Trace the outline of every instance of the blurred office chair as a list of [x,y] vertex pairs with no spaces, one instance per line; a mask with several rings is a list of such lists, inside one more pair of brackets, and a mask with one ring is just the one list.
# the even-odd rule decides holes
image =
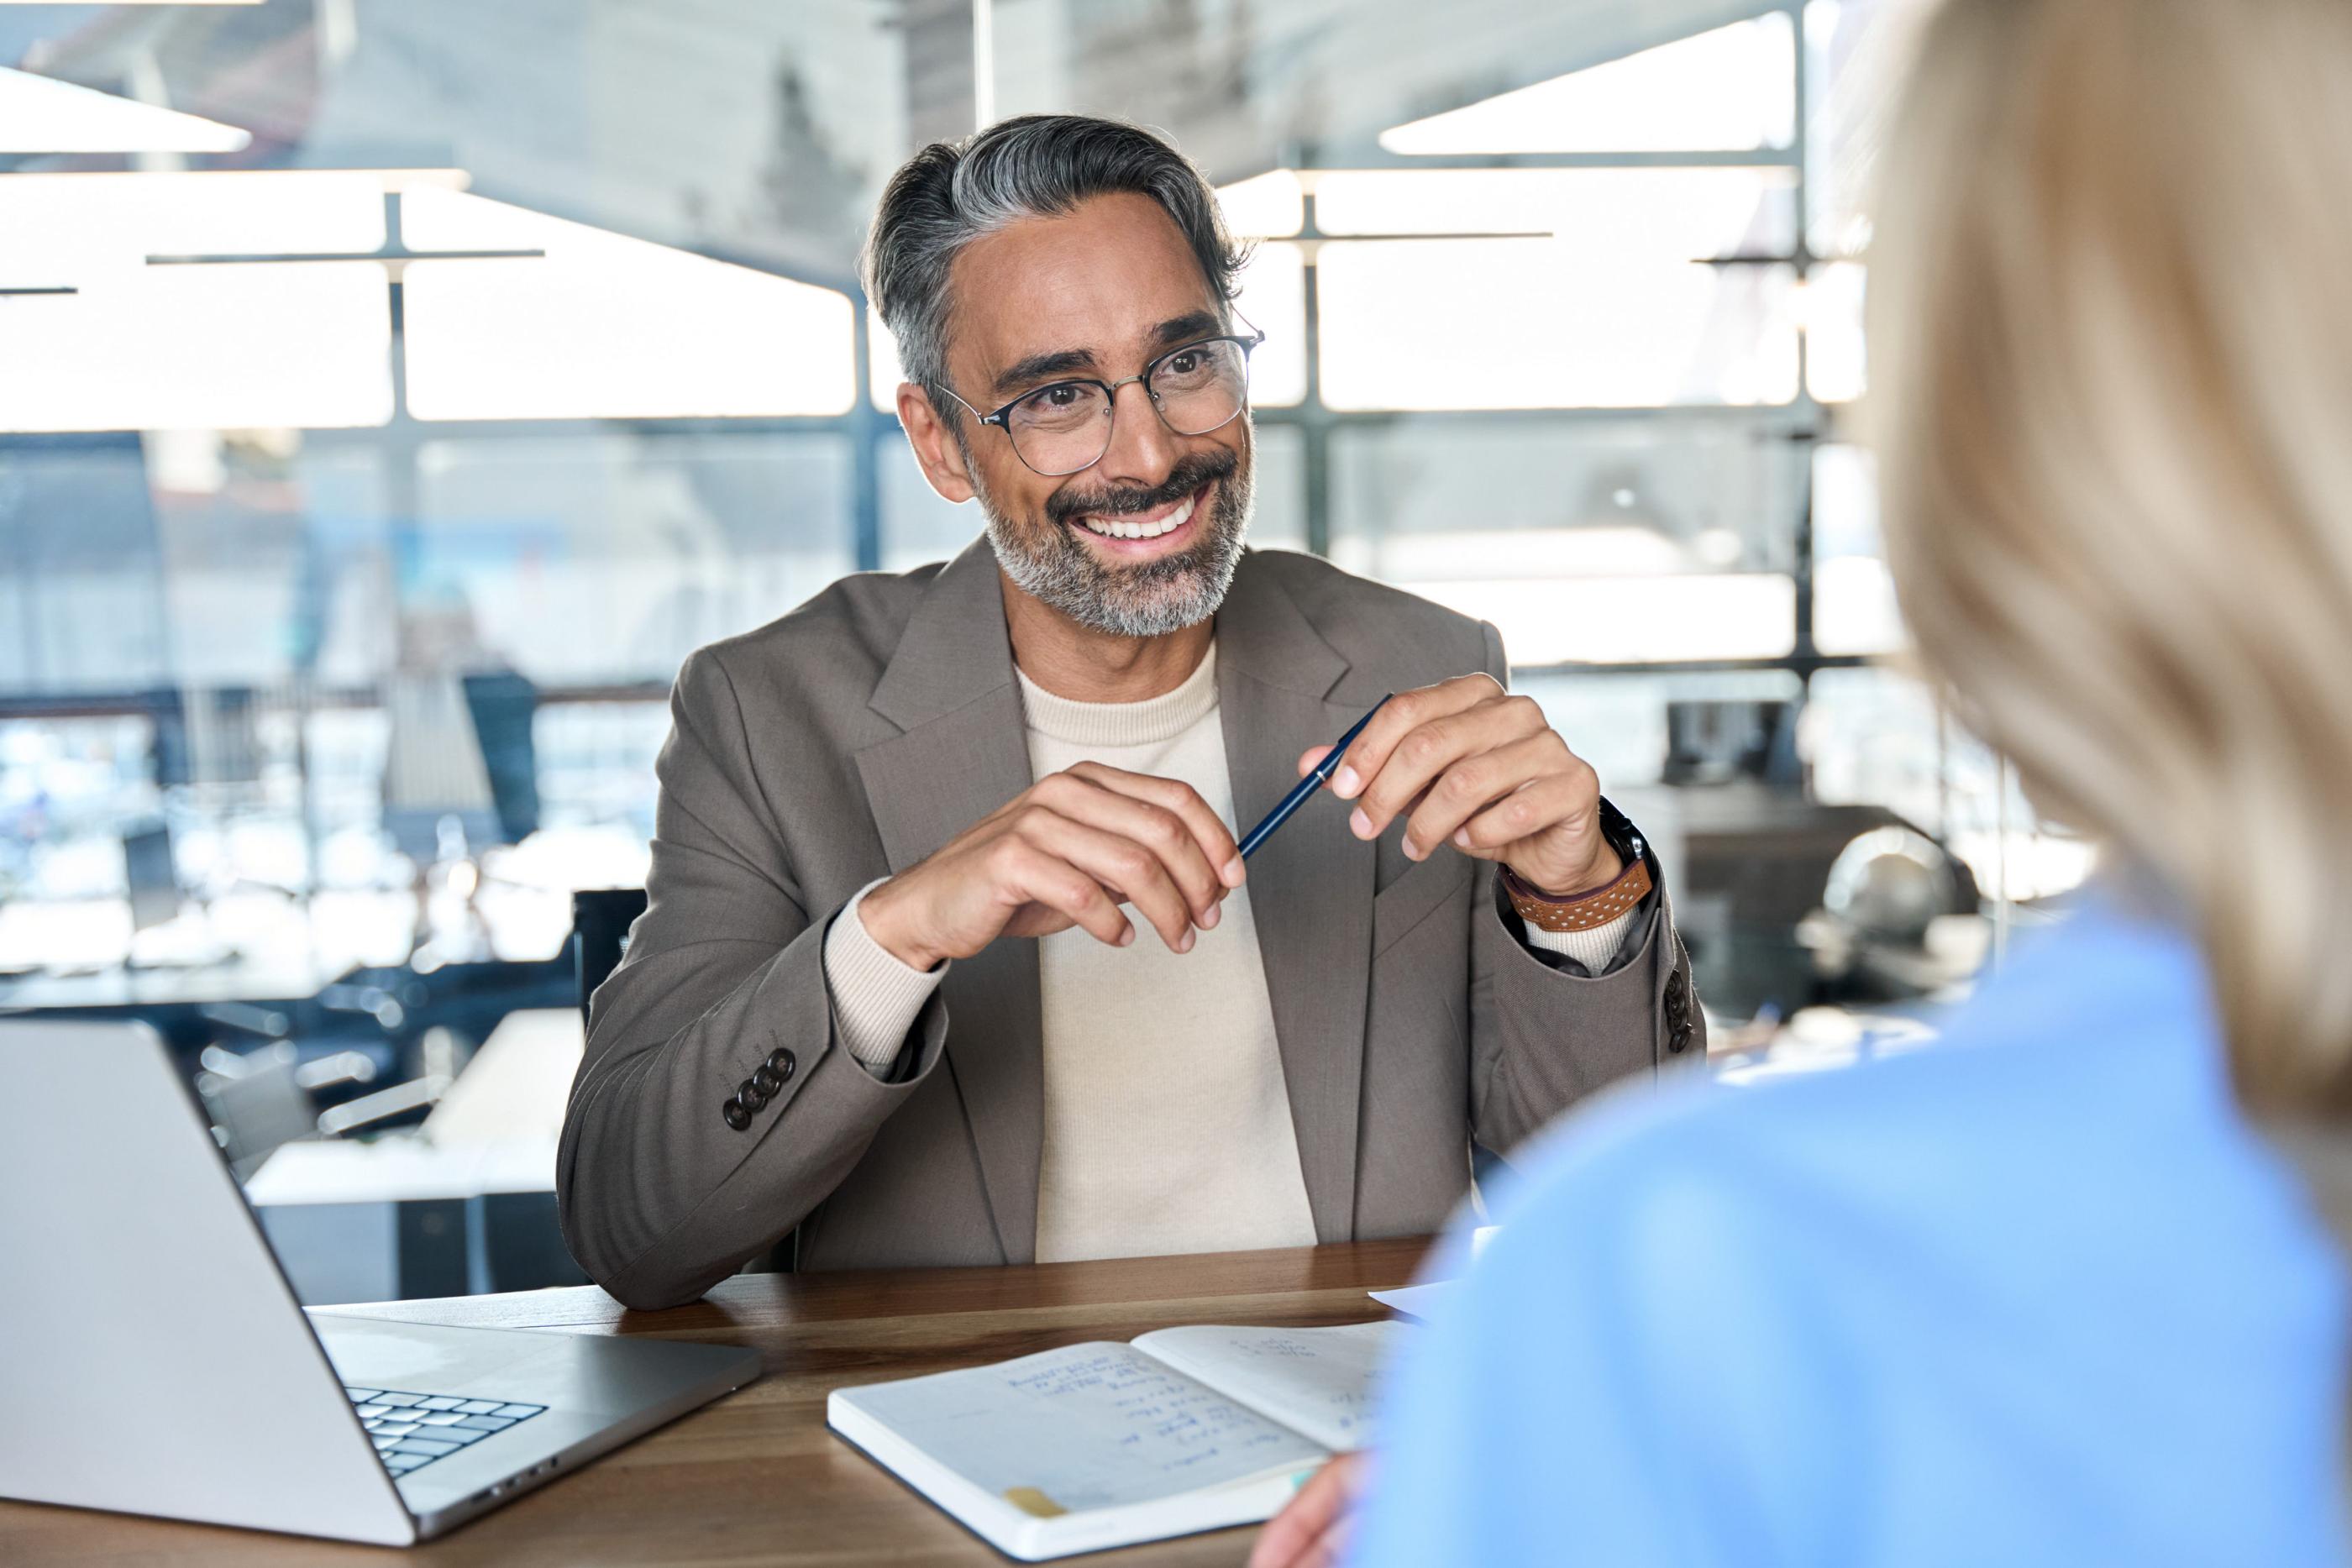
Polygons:
[[588,1025],[592,994],[619,965],[626,950],[630,927],[646,907],[647,896],[643,889],[591,889],[575,891],[572,895],[573,929],[572,949],[583,1031]]
[[[574,923],[572,947],[583,1032],[588,1025],[591,1000],[596,988],[617,968],[625,954],[631,925],[646,909],[647,896],[643,889],[577,889],[572,896]],[[765,1258],[746,1266],[744,1272],[792,1272],[796,1270],[798,1228],[786,1234]]]
[[471,673],[461,677],[461,690],[485,768],[498,829],[497,843],[519,844],[539,828],[540,807],[533,722],[538,706],[537,689],[526,676],[509,671]]

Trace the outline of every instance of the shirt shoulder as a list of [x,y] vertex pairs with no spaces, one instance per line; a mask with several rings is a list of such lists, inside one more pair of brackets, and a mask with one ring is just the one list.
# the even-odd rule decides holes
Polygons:
[[[2340,1267],[2284,1169],[2233,1113],[2193,950],[2179,937],[2095,915],[2043,943],[1952,1019],[1942,1043],[1895,1060],[1743,1089],[1697,1083],[1610,1100],[1562,1126],[1534,1153],[1451,1323],[1433,1342],[1421,1397],[1496,1434],[1496,1462],[1610,1476],[1582,1500],[1596,1531],[1676,1545],[1677,1560],[1809,1562],[1845,1553],[1865,1524],[1887,1550],[1972,1540],[1982,1561],[2065,1562],[2047,1546],[2087,1519],[2150,1552],[2109,1551],[2105,1559],[2177,1563],[2249,1530],[2299,1563],[2312,1542],[2331,1543],[2345,1295]],[[1572,1542],[1577,1533],[1528,1511],[1517,1527]],[[2019,1455],[2073,1476],[2063,1492]],[[2203,1500],[2186,1518],[2166,1491]]]

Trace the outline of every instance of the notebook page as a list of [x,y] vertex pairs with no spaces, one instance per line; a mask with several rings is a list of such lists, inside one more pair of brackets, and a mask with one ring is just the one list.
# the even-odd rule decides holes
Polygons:
[[1042,1353],[999,1364],[836,1391],[833,1397],[864,1411],[938,1464],[992,1497],[1039,1518],[1142,1503],[1318,1464],[1328,1456],[1316,1445],[1126,1344],[1097,1342]]
[[1172,1328],[1141,1335],[1133,1344],[1160,1361],[1335,1451],[1350,1450],[1370,1442],[1376,1374],[1407,1327],[1386,1322],[1304,1330],[1207,1326]]

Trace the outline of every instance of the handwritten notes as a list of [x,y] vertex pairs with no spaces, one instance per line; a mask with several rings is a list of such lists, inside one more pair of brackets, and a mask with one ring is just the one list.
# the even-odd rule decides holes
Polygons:
[[1211,1326],[1170,1329],[1141,1336],[1134,1344],[1155,1358],[1334,1451],[1350,1450],[1370,1441],[1377,1372],[1402,1329],[1391,1323],[1377,1322],[1321,1329],[1290,1330]]
[[1318,1463],[1324,1452],[1306,1438],[1130,1345],[1097,1342],[1036,1354],[1002,1364],[872,1386],[844,1393],[938,1462],[991,1494],[1035,1493],[1073,1512],[1148,1501]]

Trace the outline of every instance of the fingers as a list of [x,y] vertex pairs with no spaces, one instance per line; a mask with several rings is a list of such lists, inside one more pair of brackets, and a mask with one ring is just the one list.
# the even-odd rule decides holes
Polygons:
[[[1473,753],[1452,763],[1432,781],[1421,800],[1409,808],[1403,840],[1404,853],[1415,860],[1425,858],[1436,846],[1447,842],[1471,819],[1498,802],[1514,806],[1505,816],[1506,822],[1527,813],[1532,832],[1550,823],[1534,821],[1530,807],[1554,802],[1554,795],[1535,793],[1536,782],[1566,772],[1577,760],[1556,733],[1547,729],[1486,751]],[[1564,806],[1570,801],[1562,796],[1557,802]]]
[[1188,952],[1195,943],[1194,911],[1170,869],[1154,850],[1135,840],[1041,807],[1024,816],[1016,831],[1028,844],[1066,862],[1118,898],[1131,904],[1139,915],[1155,928],[1171,951]]
[[1444,835],[1462,852],[1482,858],[1497,858],[1511,846],[1555,826],[1586,827],[1596,823],[1599,796],[1598,780],[1589,766],[1577,759],[1569,770],[1537,779],[1476,812]]
[[1240,885],[1244,878],[1238,847],[1228,827],[1191,786],[1176,780],[1129,772],[1090,761],[1078,764],[1069,770],[1073,775],[1102,788],[1173,813],[1189,831],[1203,860],[1223,890]]
[[[1355,753],[1372,731],[1358,740],[1340,773],[1355,769],[1361,783],[1360,797],[1349,824],[1360,838],[1374,838],[1401,815],[1413,809],[1414,801],[1463,758],[1480,756],[1549,729],[1539,707],[1529,698],[1500,695],[1492,680],[1480,676],[1466,678],[1485,692],[1481,700],[1436,711],[1433,705],[1416,705],[1405,717],[1410,726],[1391,739],[1374,768],[1370,758],[1359,763]],[[1406,695],[1443,693],[1465,684],[1458,682]],[[1433,845],[1424,841],[1417,846],[1423,855]]]
[[1134,929],[1113,897],[1097,881],[1065,860],[1039,848],[1016,834],[1001,839],[991,848],[995,879],[1020,899],[1055,910],[1107,945],[1123,947],[1134,940]]
[[1342,1521],[1349,1497],[1353,1455],[1328,1462],[1264,1529],[1248,1561],[1248,1568],[1307,1568],[1308,1564],[1337,1562],[1333,1531]]
[[1332,748],[1328,745],[1319,745],[1310,748],[1300,757],[1297,770],[1301,779],[1310,772]]
[[1139,846],[1156,859],[1178,890],[1185,908],[1186,924],[1209,930],[1219,923],[1224,883],[1199,842],[1194,827],[1177,811],[1154,801],[1112,789],[1072,772],[1052,776],[1032,791],[1034,801],[1071,820]]
[[1395,695],[1385,702],[1349,747],[1346,759],[1333,776],[1331,788],[1341,799],[1352,799],[1381,772],[1402,739],[1426,723],[1501,697],[1503,688],[1484,674],[1462,677]]

